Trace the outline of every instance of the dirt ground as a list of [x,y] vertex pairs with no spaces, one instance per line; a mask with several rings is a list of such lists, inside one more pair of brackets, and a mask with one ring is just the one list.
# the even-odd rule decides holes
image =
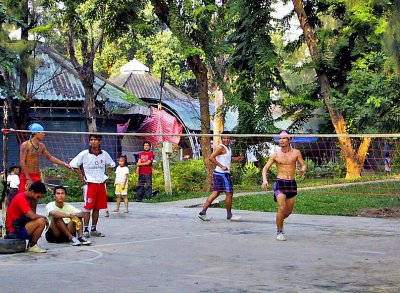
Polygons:
[[387,218],[400,219],[400,208],[379,208],[372,209],[374,208],[370,208],[368,209],[364,209],[359,212],[358,216],[363,217],[382,218]]

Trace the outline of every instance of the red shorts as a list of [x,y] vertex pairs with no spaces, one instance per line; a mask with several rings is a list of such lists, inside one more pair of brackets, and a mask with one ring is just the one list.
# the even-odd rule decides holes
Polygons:
[[86,188],[84,188],[84,203],[85,201],[84,209],[88,210],[97,209],[106,209],[107,207],[107,199],[106,184],[104,183],[87,183]]
[[[19,178],[20,176],[20,183],[18,191],[19,193],[22,192],[27,191],[27,183],[26,176],[24,172],[21,172]],[[32,183],[38,181],[42,181],[41,177],[40,172],[31,172],[33,173],[29,173],[30,178]]]

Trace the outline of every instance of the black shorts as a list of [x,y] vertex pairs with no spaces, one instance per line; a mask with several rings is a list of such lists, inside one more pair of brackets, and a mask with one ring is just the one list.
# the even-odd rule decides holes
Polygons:
[[274,200],[276,203],[276,196],[277,196],[282,193],[286,195],[286,199],[292,198],[293,197],[297,195],[297,184],[295,180],[288,180],[277,178],[274,183],[273,188],[274,186]]
[[[67,235],[60,233],[60,235],[56,237],[53,232],[51,228],[49,228],[45,235],[46,240],[50,243],[63,243],[68,242],[70,241]],[[77,236],[75,235],[73,234],[73,236]]]

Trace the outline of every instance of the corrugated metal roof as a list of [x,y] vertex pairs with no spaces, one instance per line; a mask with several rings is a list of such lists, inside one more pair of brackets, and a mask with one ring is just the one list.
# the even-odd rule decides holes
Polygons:
[[[28,92],[33,95],[33,100],[42,101],[85,101],[84,89],[76,71],[71,61],[53,50],[44,45],[39,45],[36,50],[36,57],[41,63],[36,67],[35,72],[34,79],[28,82]],[[136,109],[141,113],[149,114],[149,110],[146,104],[142,101],[138,99],[133,102],[127,100],[125,92],[117,86],[107,80],[95,75],[94,90],[96,92],[101,88],[99,93],[95,99],[99,102],[104,102],[106,109],[110,110],[115,107],[130,109],[128,108]]]
[[[189,129],[193,131],[200,131],[201,127],[200,110],[200,105],[199,100],[190,97],[181,91],[166,83],[164,86],[162,96],[162,103],[172,109],[178,117],[185,125]],[[132,73],[123,73],[109,79],[115,84],[125,88],[139,98],[151,103],[157,103],[160,97],[160,79],[157,78],[148,73],[140,74],[130,72]],[[226,115],[224,129],[231,132],[237,124],[238,118],[238,114],[235,112],[228,111]],[[215,111],[214,103],[210,102],[210,114],[213,115]]]

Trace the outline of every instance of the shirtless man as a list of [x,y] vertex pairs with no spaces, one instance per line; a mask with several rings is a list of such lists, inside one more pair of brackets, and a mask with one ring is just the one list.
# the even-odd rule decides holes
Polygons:
[[286,238],[283,232],[283,221],[291,214],[294,207],[295,197],[297,194],[297,184],[295,180],[296,162],[298,161],[301,167],[299,171],[300,176],[306,172],[306,165],[299,150],[290,147],[290,135],[285,131],[281,131],[279,139],[279,143],[281,150],[271,155],[268,161],[262,171],[262,180],[263,178],[262,188],[265,189],[268,185],[267,174],[271,166],[275,163],[277,168],[277,177],[274,183],[274,199],[278,204],[278,211],[276,216],[277,234],[276,240],[285,241]]
[[[28,127],[31,133],[31,138],[21,144],[20,149],[20,165],[22,171],[20,175],[20,179],[19,192],[25,192],[32,183],[37,181],[41,181],[40,168],[40,160],[43,155],[47,160],[51,162],[59,165],[64,166],[69,169],[72,169],[67,163],[56,158],[51,155],[42,141],[45,138],[44,127],[37,123],[33,123]],[[28,199],[31,206],[33,212],[36,212],[37,200],[33,199]]]

